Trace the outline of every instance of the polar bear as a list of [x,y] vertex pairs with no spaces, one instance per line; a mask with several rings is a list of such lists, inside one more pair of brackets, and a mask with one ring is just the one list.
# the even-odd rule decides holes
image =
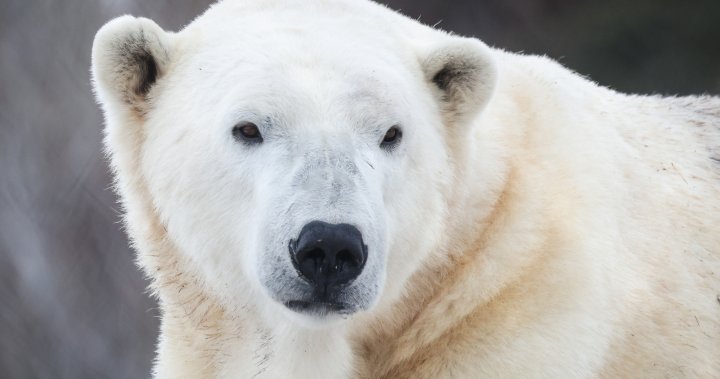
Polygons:
[[124,16],[111,21],[98,31],[91,56],[94,88],[105,115],[105,141],[138,263],[150,278],[163,315],[154,374],[156,378],[596,378],[720,377],[720,98],[708,97],[667,98],[624,95],[597,85],[544,57],[519,55],[488,47],[480,41],[433,29],[367,0],[227,0],[216,4],[180,32],[165,32],[151,20]]

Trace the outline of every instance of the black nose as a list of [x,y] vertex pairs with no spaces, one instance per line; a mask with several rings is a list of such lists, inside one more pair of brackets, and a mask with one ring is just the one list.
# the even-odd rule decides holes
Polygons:
[[367,247],[363,244],[362,235],[356,227],[346,224],[330,224],[319,221],[312,221],[304,226],[297,239],[290,241],[290,252],[293,263],[300,274],[320,291],[325,294],[328,289],[347,283],[356,278],[361,273],[367,257]]

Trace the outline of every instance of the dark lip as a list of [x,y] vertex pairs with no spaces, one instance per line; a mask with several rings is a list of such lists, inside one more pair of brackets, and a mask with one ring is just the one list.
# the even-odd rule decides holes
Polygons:
[[332,314],[348,314],[352,313],[352,309],[348,304],[335,302],[292,300],[284,303],[285,306],[294,311],[299,313],[323,315],[334,313]]

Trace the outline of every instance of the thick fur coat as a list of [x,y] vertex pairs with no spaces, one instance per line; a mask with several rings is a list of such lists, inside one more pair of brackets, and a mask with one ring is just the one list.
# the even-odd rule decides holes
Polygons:
[[[125,16],[109,22],[96,35],[92,59],[93,84],[106,117],[105,142],[125,212],[125,222],[141,267],[149,275],[163,315],[154,374],[156,378],[599,378],[720,377],[720,99],[710,96],[677,98],[624,95],[599,86],[544,57],[518,55],[486,47],[482,42],[429,28],[366,0],[227,0],[217,4],[178,33],[166,32],[150,20]],[[309,219],[357,225],[369,250],[363,273],[343,290],[346,314],[302,314],[285,307],[304,286],[288,257],[287,245]],[[252,121],[263,136],[262,144],[251,145],[232,137],[233,124]],[[392,150],[379,143],[390,126],[402,128],[402,138]]]

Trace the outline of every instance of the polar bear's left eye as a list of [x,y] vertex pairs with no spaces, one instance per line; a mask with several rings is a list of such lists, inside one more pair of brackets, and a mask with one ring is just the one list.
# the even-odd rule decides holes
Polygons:
[[261,143],[263,140],[258,127],[254,123],[250,122],[241,122],[233,127],[232,133],[235,138],[236,139],[246,143]]
[[380,145],[381,147],[386,148],[390,148],[397,144],[400,140],[402,136],[402,132],[398,126],[393,126],[387,131]]

